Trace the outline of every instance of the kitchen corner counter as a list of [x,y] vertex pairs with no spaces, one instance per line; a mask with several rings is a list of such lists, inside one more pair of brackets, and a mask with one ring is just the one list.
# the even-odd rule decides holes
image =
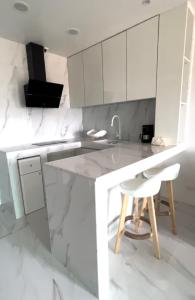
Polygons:
[[50,144],[41,146],[37,145],[28,144],[24,145],[3,147],[0,148],[0,164],[1,168],[0,179],[0,195],[1,199],[0,200],[3,204],[8,202],[14,206],[15,215],[17,219],[24,216],[24,205],[22,195],[21,185],[20,180],[18,169],[17,160],[20,159],[27,158],[35,156],[40,156],[42,164],[47,162],[47,154],[51,152],[59,151],[63,151],[67,149],[73,148],[80,147],[81,143],[79,139],[75,140],[71,140],[66,143]]
[[[126,142],[115,144],[107,144],[102,141],[95,141],[91,142],[82,142],[82,147],[89,147],[94,148],[99,147],[99,150],[94,152],[81,155],[47,163],[46,165],[56,168],[95,180],[102,176],[108,175],[109,174],[120,169],[130,166],[139,167],[140,161],[141,164],[151,162],[151,168],[153,164],[157,164],[183,151],[184,151],[185,147],[183,145],[179,146],[153,146],[149,144],[135,143]],[[101,146],[106,146],[106,148],[101,150]],[[137,169],[137,174],[139,171]]]
[[51,250],[54,256],[72,273],[84,284],[84,286],[100,300],[107,300],[109,297],[109,275],[108,252],[108,239],[113,237],[116,233],[118,218],[121,202],[118,184],[147,169],[157,165],[182,152],[186,148],[183,146],[159,147],[146,144],[122,143],[114,145],[108,145],[108,142],[90,142],[83,141],[80,146],[103,150],[89,153],[44,164],[44,176],[51,245]]

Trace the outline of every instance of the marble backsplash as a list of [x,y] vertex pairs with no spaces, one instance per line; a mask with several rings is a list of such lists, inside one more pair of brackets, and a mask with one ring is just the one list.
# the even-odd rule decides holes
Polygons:
[[127,102],[96,106],[84,108],[82,109],[83,117],[83,130],[86,131],[94,128],[98,130],[105,129],[108,133],[108,137],[114,138],[118,127],[116,129],[117,124],[117,120],[113,121],[116,122],[112,128],[111,126],[111,121],[114,114],[118,114],[120,118],[121,123],[121,127],[122,139],[131,141],[135,142],[139,141],[139,136],[142,129],[142,125],[154,124],[155,120],[155,99],[145,99],[147,100],[131,101]]
[[34,142],[70,138],[74,137],[84,129],[84,131],[88,130],[92,128],[99,129],[106,129],[110,137],[114,137],[115,133],[115,129],[110,126],[112,115],[117,114],[120,116],[122,129],[122,139],[137,141],[143,124],[154,124],[155,114],[155,100],[153,99],[97,106],[80,109],[70,109],[69,102],[68,74],[67,67],[67,58],[50,53],[45,53],[45,60],[47,80],[50,81],[64,84],[63,94],[60,105],[61,106],[57,109],[26,108],[23,89],[23,85],[28,81],[28,74],[25,45],[0,38],[0,134],[0,147],[25,144]]
[[23,85],[28,82],[28,74],[25,45],[0,38],[0,147],[13,145],[17,145],[47,140],[53,140],[74,137],[78,132],[82,131],[82,114],[81,109],[69,109],[69,102],[68,76],[67,67],[67,61],[65,57],[63,57],[49,53],[45,53],[45,60],[47,80],[48,81],[64,84],[63,96],[62,97],[59,109],[26,108],[23,89]]

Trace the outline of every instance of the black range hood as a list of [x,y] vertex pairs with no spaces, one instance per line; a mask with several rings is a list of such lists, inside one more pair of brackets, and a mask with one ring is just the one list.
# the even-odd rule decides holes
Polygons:
[[26,102],[26,107],[37,107],[54,108],[58,108],[60,103],[63,87],[63,85],[49,82],[46,81],[46,77],[44,57],[44,50],[43,46],[34,43],[30,43],[26,45],[27,60],[28,64],[29,78],[29,82],[24,87],[25,96]]

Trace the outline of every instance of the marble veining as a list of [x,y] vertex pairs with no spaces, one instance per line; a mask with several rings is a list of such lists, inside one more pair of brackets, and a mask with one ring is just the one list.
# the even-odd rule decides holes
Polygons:
[[81,109],[69,109],[69,91],[68,80],[67,61],[65,57],[60,56],[47,52],[45,55],[45,60],[47,80],[48,81],[64,84],[64,89],[59,109],[53,109],[29,108],[25,107],[25,103],[23,86],[28,80],[28,75],[25,45],[0,38],[0,47],[1,51],[0,66],[0,99],[1,103],[0,116],[0,147],[5,146],[18,145],[30,143],[36,141],[53,140],[67,138],[72,138],[79,135],[82,130],[82,113]]
[[[50,162],[47,164],[50,166],[74,173],[86,177],[96,179],[102,176],[139,162],[144,160],[148,158],[155,157],[159,154],[165,155],[163,153],[174,151],[179,152],[184,150],[178,146],[179,147],[166,146],[168,147],[160,146],[153,146],[149,144],[133,143],[128,142],[122,143],[122,142],[115,145],[100,151],[97,151],[85,154],[56,161]],[[98,142],[85,142],[81,145],[97,145],[103,143],[103,141]]]
[[[115,235],[119,211],[115,202],[120,204],[120,194],[116,192],[119,183],[173,156],[178,152],[183,150],[178,147],[154,147],[150,145],[127,143],[119,143],[116,146],[93,152],[44,164],[44,173],[46,197],[49,225],[51,248],[53,255],[64,265],[95,295],[101,300],[107,300],[109,279],[108,270],[108,238]],[[92,142],[82,142],[81,145],[101,145],[102,142],[98,143]]]
[[155,124],[155,99],[145,99],[147,100],[132,101],[120,103],[110,104],[88,107],[82,109],[83,117],[83,128],[85,132],[93,128],[98,130],[105,129],[108,133],[108,137],[115,138],[116,134],[116,130],[115,126],[111,128],[111,120],[114,114],[118,114],[120,118],[121,124],[121,134],[123,140],[127,140],[133,142],[138,142],[140,134],[142,130],[142,125]]
[[0,300],[20,299],[29,300],[41,300],[45,299],[58,300],[72,299],[83,300],[91,300],[95,298],[81,287],[74,277],[70,275],[64,267],[54,259],[46,248],[42,244],[34,233],[33,233],[28,225],[24,229],[20,230],[15,233],[0,240],[0,262],[1,268],[5,271],[0,273]]
[[72,141],[68,142],[70,143],[65,143],[42,146],[38,146],[30,144],[24,145],[14,146],[10,146],[4,147],[0,149],[0,165],[3,171],[4,172],[0,172],[0,204],[10,202],[14,205],[16,218],[20,218],[24,216],[24,207],[22,197],[21,187],[17,163],[17,159],[29,157],[37,155],[41,157],[41,162],[43,163],[47,161],[47,155],[49,152],[62,151],[68,148],[70,149],[75,147],[79,147],[81,144],[80,142]]
[[[95,203],[93,198],[94,190],[93,182],[88,181],[87,179],[46,166],[44,168],[44,174],[47,204],[49,227],[50,234],[51,250],[54,256],[84,284],[93,293],[98,294],[97,276],[97,263],[96,252],[97,254]],[[57,201],[53,201],[55,197]]]
[[[144,241],[135,241],[123,237],[122,242],[122,248],[119,256],[113,253],[115,238],[110,241],[109,248],[110,268],[111,284],[115,290],[115,294],[122,299],[145,299],[177,299],[182,300],[193,299],[195,296],[195,265],[193,257],[195,242],[194,225],[190,226],[193,222],[195,215],[195,207],[181,203],[176,203],[177,221],[177,226],[178,236],[173,236],[170,229],[170,219],[166,217],[160,217],[158,220],[158,226],[161,250],[161,258],[158,262],[153,255],[152,243],[150,240]],[[117,285],[114,284],[116,281]]]
[[[109,243],[109,267],[110,284],[108,300],[138,300],[174,299],[181,300],[191,300],[195,299],[195,264],[194,259],[195,237],[195,227],[194,223],[195,213],[195,207],[181,203],[176,203],[178,236],[173,236],[170,230],[170,219],[165,217],[158,219],[158,228],[160,237],[161,253],[161,261],[156,260],[153,255],[152,243],[150,240],[140,241],[132,241],[123,236],[122,243],[122,248],[120,254],[115,255],[113,251],[115,239],[111,239]],[[93,300],[98,299],[86,291],[84,287],[51,255],[40,238],[33,231],[31,225],[26,225],[24,228],[20,229],[8,236],[0,239],[0,263],[1,267],[4,271],[0,273],[0,300],[20,299],[29,300],[41,300],[45,299],[58,300],[64,300],[68,299],[77,300]],[[40,215],[39,225],[36,232],[48,226]],[[37,223],[37,216],[32,214],[32,218]]]
[[0,206],[0,238],[1,238],[10,234],[24,227],[27,223],[24,217],[16,221],[15,214],[13,203],[9,202],[7,203],[5,203]]

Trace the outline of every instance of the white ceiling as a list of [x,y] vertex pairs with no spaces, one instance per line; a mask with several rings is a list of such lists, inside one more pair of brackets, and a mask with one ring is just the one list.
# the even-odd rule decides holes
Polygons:
[[[13,9],[14,0],[0,0],[0,36],[17,42],[26,43],[31,41],[42,44],[44,46],[49,47],[50,51],[65,56],[70,55],[110,36],[143,20],[156,14],[178,5],[185,0],[151,0],[151,4],[146,6],[142,5],[142,0],[26,0],[31,9],[26,13],[19,12]],[[77,27],[80,31],[79,36],[69,36],[65,31],[71,27]],[[195,0],[191,1],[195,3]]]

